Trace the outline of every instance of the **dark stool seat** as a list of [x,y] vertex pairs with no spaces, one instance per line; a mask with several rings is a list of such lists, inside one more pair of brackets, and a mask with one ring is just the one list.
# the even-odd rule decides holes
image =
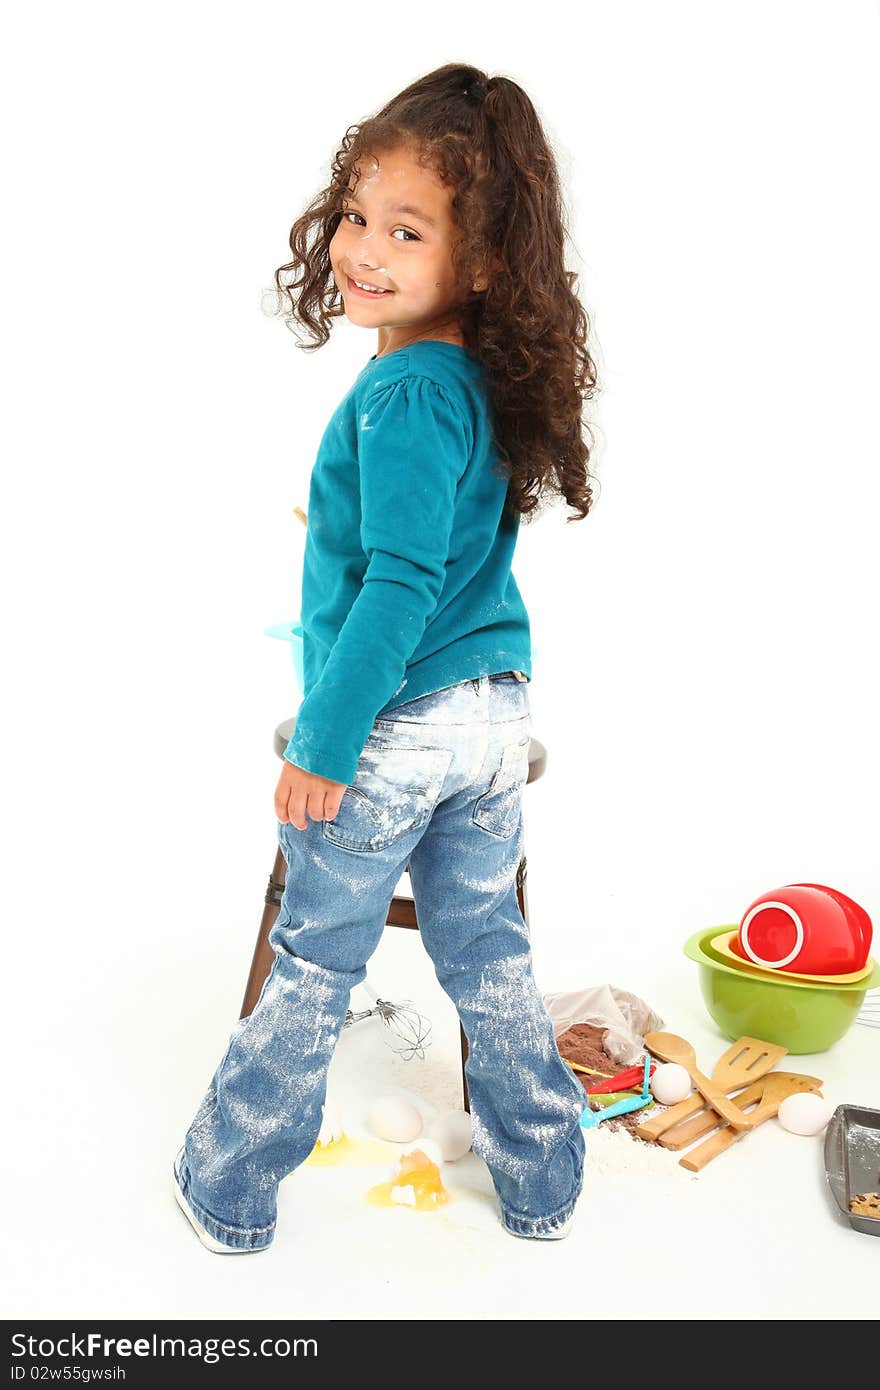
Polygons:
[[[286,881],[287,864],[279,844],[264,899],[264,906],[241,1011],[240,1018],[249,1015],[255,1006],[274,959],[274,952],[268,938],[279,912]],[[413,897],[395,892],[391,899],[386,920],[387,925],[418,930],[417,910]],[[546,748],[538,739],[532,738],[530,742],[528,784],[540,778],[545,771],[547,758]],[[527,862],[524,853],[517,868],[516,883],[518,904],[525,924],[529,924],[526,882]],[[274,735],[274,750],[280,760],[294,732],[295,718],[290,718],[277,726]],[[469,1043],[460,1023],[463,1097],[465,1110],[469,1110],[469,1100],[465,1069]]]

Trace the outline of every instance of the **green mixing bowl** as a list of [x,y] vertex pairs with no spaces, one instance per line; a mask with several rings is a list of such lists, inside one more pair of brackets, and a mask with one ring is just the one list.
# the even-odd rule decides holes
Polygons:
[[711,950],[710,940],[722,932],[737,929],[735,924],[702,929],[689,938],[684,947],[685,954],[698,965],[701,992],[709,1014],[731,1040],[747,1035],[783,1046],[793,1055],[824,1052],[845,1035],[860,1010],[867,991],[880,985],[880,965],[875,962],[872,973],[863,980],[849,985],[811,983],[786,979],[782,972],[776,972],[779,978],[767,979],[736,968]]

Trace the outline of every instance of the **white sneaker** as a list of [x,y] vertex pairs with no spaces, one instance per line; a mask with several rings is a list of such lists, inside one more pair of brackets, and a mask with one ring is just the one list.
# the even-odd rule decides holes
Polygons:
[[173,1191],[177,1203],[186,1216],[202,1244],[208,1249],[215,1253],[222,1254],[242,1254],[253,1253],[269,1247],[233,1247],[216,1240],[197,1219],[190,1207],[179,1184],[177,1174],[180,1162],[185,1146],[182,1146],[176,1157],[173,1169]]

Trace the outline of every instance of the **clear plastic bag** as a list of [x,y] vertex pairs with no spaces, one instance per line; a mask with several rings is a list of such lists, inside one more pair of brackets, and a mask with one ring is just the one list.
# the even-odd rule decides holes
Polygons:
[[553,1024],[556,1038],[576,1024],[588,1024],[605,1028],[604,1049],[613,1060],[624,1066],[634,1065],[644,1056],[644,1033],[663,1028],[664,1020],[643,1000],[637,996],[609,985],[572,991],[544,994],[543,1000]]

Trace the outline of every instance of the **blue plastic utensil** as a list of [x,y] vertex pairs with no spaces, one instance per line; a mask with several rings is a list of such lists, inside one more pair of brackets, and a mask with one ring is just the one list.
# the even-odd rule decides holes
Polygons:
[[580,1125],[586,1129],[597,1127],[602,1121],[641,1109],[650,1104],[653,1099],[649,1089],[650,1069],[651,1058],[646,1050],[645,1057],[642,1089],[639,1094],[625,1098],[598,1111],[594,1111],[587,1105],[580,1118]]

